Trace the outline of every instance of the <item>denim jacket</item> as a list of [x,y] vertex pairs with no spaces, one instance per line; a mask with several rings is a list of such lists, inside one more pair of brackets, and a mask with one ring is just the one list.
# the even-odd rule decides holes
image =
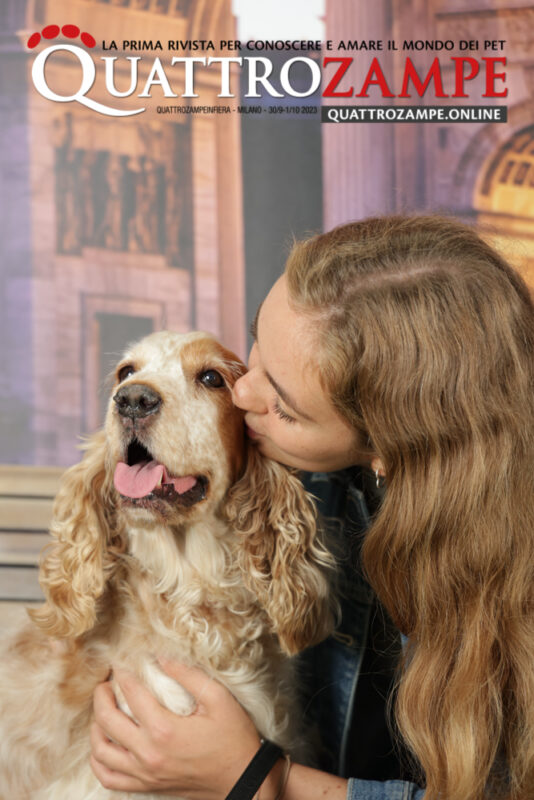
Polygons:
[[[345,777],[351,776],[351,761],[349,739],[353,716],[357,714],[354,703],[358,678],[366,644],[372,608],[375,598],[359,567],[359,553],[363,537],[370,523],[370,511],[363,489],[367,471],[355,468],[330,474],[314,473],[303,476],[305,486],[315,497],[322,516],[330,521],[328,528],[334,541],[332,548],[339,564],[338,593],[341,605],[341,618],[336,630],[327,640],[307,650],[300,659],[304,709],[309,732],[317,737],[319,744],[318,766],[323,770]],[[421,800],[425,792],[413,783],[401,780],[367,780],[349,778],[347,800]]]

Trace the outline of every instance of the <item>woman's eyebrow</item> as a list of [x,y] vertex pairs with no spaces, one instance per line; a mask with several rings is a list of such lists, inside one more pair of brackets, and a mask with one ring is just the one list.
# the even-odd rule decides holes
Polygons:
[[250,333],[254,341],[257,341],[257,329],[258,319],[261,308],[263,304],[263,300],[259,305],[253,320],[250,326]]

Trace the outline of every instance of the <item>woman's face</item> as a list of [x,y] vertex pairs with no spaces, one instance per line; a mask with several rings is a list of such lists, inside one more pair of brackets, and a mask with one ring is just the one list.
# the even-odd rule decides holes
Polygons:
[[337,412],[319,380],[316,353],[317,345],[310,319],[289,307],[285,277],[283,275],[274,285],[259,310],[255,324],[255,341],[249,357],[249,371],[236,382],[233,391],[234,404],[246,411],[245,420],[249,437],[255,440],[262,454],[279,462],[308,471],[332,471],[359,463],[369,463],[370,455],[360,448],[354,430]]

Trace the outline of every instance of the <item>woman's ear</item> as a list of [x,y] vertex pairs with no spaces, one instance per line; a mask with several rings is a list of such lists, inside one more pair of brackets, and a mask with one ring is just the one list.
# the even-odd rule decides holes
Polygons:
[[105,433],[101,432],[89,439],[83,460],[65,473],[55,502],[51,533],[55,540],[44,551],[41,563],[40,582],[47,602],[40,608],[29,611],[30,616],[44,630],[51,635],[63,637],[81,635],[95,624],[97,612],[97,601],[103,593],[107,581],[114,568],[114,557],[121,549],[120,537],[112,531],[115,505],[110,470],[106,469]]
[[328,635],[333,626],[333,603],[328,576],[333,567],[333,558],[318,540],[316,511],[312,499],[305,491],[296,471],[261,456],[253,444],[248,443],[247,464],[244,475],[230,490],[225,511],[228,520],[241,537],[240,563],[247,586],[252,590],[267,613],[284,650],[292,654],[320,641]]
[[381,458],[378,456],[374,456],[371,460],[370,465],[373,472],[379,477],[385,478],[386,474],[385,468]]

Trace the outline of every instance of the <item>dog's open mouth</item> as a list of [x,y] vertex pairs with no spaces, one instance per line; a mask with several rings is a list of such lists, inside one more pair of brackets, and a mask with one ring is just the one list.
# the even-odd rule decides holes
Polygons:
[[156,460],[143,444],[136,439],[132,439],[128,447],[125,460],[117,463],[114,474],[114,486],[120,494],[135,505],[148,506],[154,501],[162,500],[190,507],[205,498],[208,482],[206,477],[199,475],[171,476],[164,465]]

